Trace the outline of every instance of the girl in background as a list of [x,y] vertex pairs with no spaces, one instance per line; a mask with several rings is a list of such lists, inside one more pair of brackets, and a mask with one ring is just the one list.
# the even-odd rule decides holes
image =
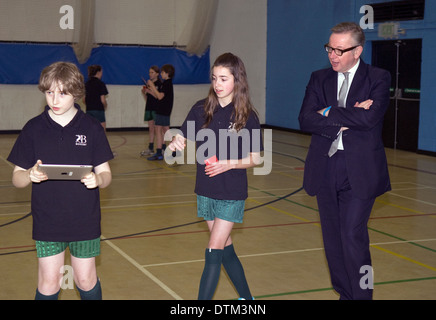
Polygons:
[[85,85],[86,94],[84,100],[86,107],[86,113],[90,115],[99,120],[106,132],[106,123],[105,112],[107,108],[107,102],[106,95],[108,95],[108,91],[105,83],[101,81],[103,70],[100,65],[92,65],[88,67],[88,80]]
[[[146,101],[146,106],[144,118],[144,121],[148,121],[149,135],[149,142],[148,149],[141,151],[140,155],[145,156],[154,154],[155,127],[156,112],[159,102],[159,101],[153,94],[149,86],[146,83],[142,88],[141,93],[142,91],[143,96]],[[160,91],[162,83],[159,77],[160,70],[158,66],[151,66],[149,70],[149,78],[154,84],[157,90]]]

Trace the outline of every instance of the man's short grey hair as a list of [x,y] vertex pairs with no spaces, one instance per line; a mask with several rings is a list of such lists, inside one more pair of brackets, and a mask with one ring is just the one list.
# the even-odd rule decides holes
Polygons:
[[353,38],[355,41],[356,45],[359,45],[363,47],[365,43],[365,35],[361,27],[357,24],[353,22],[343,22],[338,24],[331,29],[332,33],[338,34],[347,33],[351,33]]

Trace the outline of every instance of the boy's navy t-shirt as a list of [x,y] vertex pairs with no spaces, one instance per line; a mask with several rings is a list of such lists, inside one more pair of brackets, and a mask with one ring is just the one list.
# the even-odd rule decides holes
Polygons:
[[247,169],[233,169],[212,177],[205,174],[205,167],[204,160],[216,155],[219,160],[242,159],[250,155],[249,154],[263,151],[263,147],[260,123],[255,112],[251,113],[244,128],[237,133],[233,130],[232,117],[234,107],[232,103],[224,107],[218,106],[207,129],[201,129],[205,122],[205,115],[204,108],[205,100],[200,100],[191,109],[180,130],[181,130],[185,138],[196,141],[196,149],[197,153],[196,158],[197,167],[195,191],[196,194],[219,200],[245,200],[248,196]]
[[[47,105],[43,113],[27,122],[16,141],[7,160],[24,169],[30,169],[39,159],[46,164],[58,164],[91,165],[95,167],[113,158],[113,154],[106,137],[104,130],[98,121],[82,112],[79,106],[75,105],[78,110],[76,115],[69,124],[64,127],[53,121],[48,113],[49,108]],[[33,239],[43,241],[78,241],[94,239],[101,235],[100,220],[100,207],[99,188],[87,189],[85,185],[79,181],[53,180],[49,180],[39,183],[32,183],[31,209],[33,220]]]
[[157,106],[156,110],[156,114],[162,115],[165,116],[170,116],[172,111],[174,100],[174,90],[173,86],[172,79],[168,79],[164,81],[163,82],[160,91],[164,93],[164,96],[162,100],[160,100]]

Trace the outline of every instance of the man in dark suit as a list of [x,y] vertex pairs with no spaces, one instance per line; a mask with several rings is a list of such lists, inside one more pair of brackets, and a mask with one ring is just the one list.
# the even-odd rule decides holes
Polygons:
[[367,223],[376,197],[391,189],[386,157],[382,140],[382,127],[384,115],[389,105],[389,92],[391,77],[387,71],[365,64],[360,58],[365,40],[364,32],[357,24],[345,22],[334,27],[328,43],[325,47],[332,67],[313,72],[307,87],[299,118],[301,130],[312,134],[311,142],[306,160],[303,186],[310,196],[316,195],[320,217],[325,251],[333,287],[340,295],[340,299],[372,299],[373,282]]

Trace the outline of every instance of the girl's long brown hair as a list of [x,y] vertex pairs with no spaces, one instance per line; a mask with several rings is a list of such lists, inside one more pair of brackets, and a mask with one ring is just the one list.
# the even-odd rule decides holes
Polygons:
[[[238,131],[245,127],[246,123],[251,112],[256,112],[250,100],[248,83],[245,66],[240,58],[230,53],[224,53],[216,59],[211,69],[219,66],[227,68],[234,77],[233,101],[234,111],[232,118],[234,125],[234,129]],[[202,128],[207,128],[216,110],[220,107],[219,104],[218,99],[214,90],[212,80],[209,93],[204,106],[205,114],[205,123]]]

